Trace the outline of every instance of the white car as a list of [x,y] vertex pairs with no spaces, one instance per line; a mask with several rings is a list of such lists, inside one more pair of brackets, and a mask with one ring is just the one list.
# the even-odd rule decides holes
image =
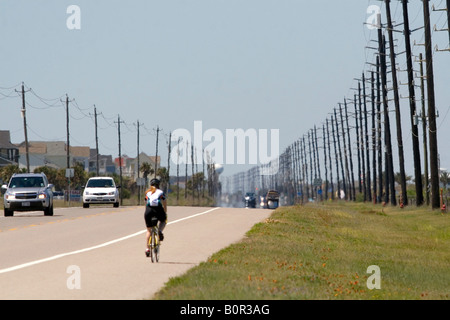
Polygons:
[[116,186],[113,178],[107,177],[91,177],[84,188],[83,197],[83,208],[89,208],[89,204],[112,204],[116,207],[119,207],[119,193],[118,189],[121,186]]

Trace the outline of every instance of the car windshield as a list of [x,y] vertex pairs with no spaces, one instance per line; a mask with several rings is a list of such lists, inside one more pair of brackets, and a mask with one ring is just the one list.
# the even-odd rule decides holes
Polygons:
[[43,177],[13,177],[9,185],[9,188],[30,188],[43,187],[45,186]]
[[91,179],[93,180],[89,180],[86,187],[89,188],[109,188],[114,187],[114,184],[112,179]]

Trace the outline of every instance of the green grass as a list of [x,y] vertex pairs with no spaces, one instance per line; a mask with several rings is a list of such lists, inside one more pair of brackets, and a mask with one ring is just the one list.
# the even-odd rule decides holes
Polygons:
[[[309,205],[301,207],[283,207],[276,210],[269,219],[254,226],[243,240],[222,250],[181,276],[170,279],[164,288],[152,298],[159,299],[313,299],[449,299],[450,277],[450,215],[424,208],[408,207],[404,209],[357,203],[329,203],[324,205]],[[367,286],[368,273],[367,268],[371,265],[379,265],[381,273],[381,289],[369,290]]]

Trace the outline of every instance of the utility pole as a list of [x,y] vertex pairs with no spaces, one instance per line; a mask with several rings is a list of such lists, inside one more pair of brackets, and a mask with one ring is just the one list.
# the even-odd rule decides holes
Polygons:
[[179,196],[179,167],[180,149],[181,137],[178,137],[177,148],[177,204],[178,206]]
[[359,101],[358,108],[359,114],[360,128],[359,139],[360,137],[360,142],[359,147],[360,145],[361,161],[362,186],[363,195],[364,203],[367,199],[366,176],[365,165],[365,153],[364,151],[366,147],[365,145],[364,138],[363,116],[362,103],[362,98],[363,98],[365,102],[365,96],[361,95],[361,81],[358,81],[358,87]]
[[30,169],[29,152],[29,148],[27,130],[26,111],[25,94],[24,83],[22,82],[21,90],[22,98],[22,107],[21,111],[23,120],[24,130],[25,145],[26,155],[26,161],[27,173],[30,173]]
[[94,104],[94,113],[95,131],[96,151],[96,175],[99,176],[99,156],[98,139],[98,132],[97,115],[96,107]]
[[[367,111],[367,99],[366,95],[365,76],[363,72],[362,77],[363,90],[364,106],[364,127],[365,141],[363,145],[366,152],[366,168],[367,172],[365,180],[365,186],[366,190],[365,192],[367,200],[370,201],[372,200],[371,193],[371,189],[370,166],[370,160],[369,149],[370,151],[369,142],[368,132]],[[364,152],[364,150],[361,151]]]
[[159,125],[157,126],[156,135],[156,147],[155,164],[155,169],[154,178],[156,178],[157,174],[158,158],[158,148],[159,138],[159,134],[160,128],[159,130]]
[[382,105],[381,96],[381,91],[382,93],[381,87],[380,72],[381,74],[380,65],[380,53],[376,58],[376,81],[377,95],[376,99],[377,109],[377,150],[378,182],[378,186],[377,201],[378,203],[382,202],[383,188],[383,173],[382,169],[383,167],[382,160],[383,162],[382,153],[382,141],[381,137],[382,133],[381,116],[381,103]]
[[327,151],[325,130],[325,126],[323,123],[322,128],[323,143],[324,153],[324,160],[325,178],[325,200],[328,200],[328,189],[329,185],[328,178],[327,157]]
[[377,182],[376,151],[376,145],[377,147],[376,140],[375,117],[375,80],[374,71],[371,71],[371,91],[372,123],[372,162],[373,184],[373,193],[372,191],[373,197],[373,203],[377,203]]
[[348,144],[349,148],[348,147],[349,153],[350,171],[351,196],[351,200],[356,201],[356,194],[355,183],[353,166],[352,153],[351,143],[350,130],[348,119],[348,116],[346,99],[344,97],[344,103],[345,115],[347,131]]
[[[342,152],[340,144],[339,130],[339,126],[336,112],[336,108],[334,108],[334,115],[336,126],[336,135],[338,144],[339,156],[339,160],[341,168],[343,190],[345,197],[346,200],[348,196],[347,193],[347,189],[346,178],[345,178],[343,162],[342,157]],[[340,190],[339,192],[339,197],[340,195]]]
[[140,174],[140,126],[144,125],[142,123],[141,125],[138,119],[136,124],[137,130],[137,150],[136,165],[137,177],[136,181],[139,182],[138,185],[138,204],[142,203],[141,202],[141,193]]
[[339,110],[341,126],[342,136],[343,146],[344,150],[345,168],[345,179],[347,183],[345,184],[349,187],[344,188],[347,190],[346,193],[346,197],[348,200],[352,200],[351,184],[349,172],[348,156],[347,151],[347,147],[345,131],[344,123],[343,119],[342,106],[340,102],[339,105]]
[[172,134],[173,133],[169,132],[168,153],[168,158],[167,175],[168,180],[167,183],[167,194],[168,194],[170,187],[170,169],[171,151],[171,138]]
[[340,181],[339,170],[338,155],[336,143],[336,137],[335,133],[333,116],[332,114],[331,119],[332,131],[334,147],[335,155],[336,172],[337,176],[337,195],[338,201],[340,198]]
[[69,99],[67,93],[66,95],[66,101],[65,99],[66,107],[66,126],[67,144],[66,148],[67,154],[66,159],[67,157],[67,163],[66,168],[69,169],[70,167],[70,144],[69,135],[70,137],[69,128]]
[[379,49],[382,88],[382,92],[384,109],[384,119],[385,131],[384,129],[385,137],[385,176],[386,174],[385,183],[385,203],[389,202],[389,195],[391,195],[390,199],[391,205],[396,205],[395,189],[394,180],[393,163],[393,159],[391,137],[390,128],[389,111],[387,95],[387,85],[386,50],[385,39],[382,35],[381,28],[378,28],[378,35],[380,50]]
[[430,188],[429,184],[428,159],[428,154],[427,131],[427,120],[425,108],[425,79],[423,67],[423,57],[421,52],[419,55],[420,64],[421,98],[421,112],[422,120],[423,138],[424,160],[424,167],[425,189],[426,205],[428,206],[430,203]]
[[412,136],[413,152],[416,196],[416,205],[420,207],[423,203],[423,190],[421,174],[421,166],[419,144],[418,129],[417,124],[414,118],[416,114],[416,105],[415,96],[414,79],[412,59],[410,35],[411,31],[410,32],[408,13],[408,0],[402,0],[404,27],[404,32],[406,52],[407,69],[408,77],[409,100],[410,108],[410,116]]
[[[400,103],[398,91],[398,87],[397,74],[395,54],[394,45],[393,28],[391,16],[391,9],[390,4],[391,0],[385,0],[386,5],[387,27],[388,34],[389,38],[389,49],[391,61],[391,67],[392,81],[394,92],[395,117],[396,121],[397,133],[398,160],[400,168],[400,185],[402,193],[401,202],[408,204],[408,196],[406,192],[406,185],[405,162],[405,158],[403,150],[402,125],[402,121],[400,113]],[[395,193],[395,188],[393,190]]]
[[438,150],[437,137],[436,114],[435,103],[434,80],[433,63],[432,44],[431,31],[429,7],[429,0],[423,0],[423,8],[425,27],[425,43],[426,69],[428,105],[429,140],[430,156],[431,193],[431,203],[432,209],[436,209],[440,208],[439,181],[439,169]]
[[361,173],[361,169],[360,150],[360,141],[359,134],[358,115],[357,104],[356,93],[354,96],[354,104],[355,120],[355,124],[356,140],[357,148],[358,168],[358,181],[359,193],[362,193]]
[[331,193],[331,200],[334,200],[334,192],[333,177],[332,166],[331,153],[330,140],[329,127],[328,123],[328,119],[326,119],[327,140],[328,148],[328,158],[330,175]]
[[[119,170],[120,184],[121,188],[123,188],[122,183],[123,185],[122,174],[122,164],[121,145],[121,139],[120,124],[125,122],[120,120],[120,115],[118,115],[118,121],[116,122],[118,125],[118,139],[119,157]],[[121,191],[120,194],[120,204],[123,205],[123,191]]]
[[[319,154],[319,149],[318,145],[317,132],[316,125],[314,125],[315,146],[315,148],[317,155],[317,167],[316,165],[318,172],[318,179],[321,181],[320,161]],[[322,187],[322,182],[319,187],[320,192],[320,196],[321,200],[323,200]]]
[[[186,147],[185,151],[186,155],[185,164],[185,189],[184,198],[187,199],[187,185],[188,179],[187,181],[188,175],[188,154],[189,142],[190,141],[186,140]],[[211,182],[211,186],[210,190],[212,190],[212,184]],[[211,196],[211,193],[210,194]]]

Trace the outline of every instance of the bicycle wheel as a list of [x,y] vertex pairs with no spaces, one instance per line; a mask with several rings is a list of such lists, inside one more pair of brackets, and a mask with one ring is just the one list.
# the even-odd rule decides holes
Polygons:
[[154,250],[156,243],[155,231],[154,228],[152,228],[150,240],[150,255],[152,263],[154,263],[156,258],[156,256]]
[[154,233],[154,238],[155,240],[153,250],[154,251],[153,254],[155,258],[156,262],[159,262],[160,248],[159,234],[158,229],[155,228]]

